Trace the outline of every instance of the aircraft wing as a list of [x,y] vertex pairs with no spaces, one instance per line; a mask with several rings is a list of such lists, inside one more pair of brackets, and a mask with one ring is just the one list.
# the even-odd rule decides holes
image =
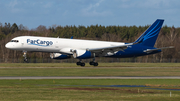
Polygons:
[[94,48],[88,49],[86,50],[93,52],[91,53],[96,53],[96,55],[104,55],[108,53],[108,52],[115,53],[118,51],[124,51],[125,48],[126,50],[128,46],[133,45],[138,43],[130,43],[126,44],[117,46],[113,45],[108,47]]
[[75,56],[76,54],[81,55],[79,54],[83,55],[86,51],[89,51],[96,54],[96,56],[104,56],[108,54],[108,55],[112,55],[119,51],[124,51],[124,48],[125,50],[128,46],[132,45],[137,44],[139,43],[129,43],[122,45],[117,45],[119,46],[115,45],[112,45],[108,47],[94,48],[80,49],[65,48],[64,48],[60,50],[61,54],[75,55],[73,56],[77,57]]

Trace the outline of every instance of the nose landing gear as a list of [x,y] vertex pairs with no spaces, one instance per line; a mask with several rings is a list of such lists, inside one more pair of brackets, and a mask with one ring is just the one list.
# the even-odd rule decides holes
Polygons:
[[23,55],[25,63],[26,62],[28,62],[28,60],[26,56],[27,52],[28,51],[23,51]]

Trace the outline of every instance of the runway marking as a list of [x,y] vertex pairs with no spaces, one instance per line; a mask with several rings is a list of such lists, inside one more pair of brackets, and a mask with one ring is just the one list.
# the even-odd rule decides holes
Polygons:
[[127,76],[129,77],[120,76],[108,77],[90,77],[92,76],[88,77],[82,77],[80,76],[76,77],[78,76],[72,77],[73,76],[69,77],[60,76],[56,77],[55,76],[51,77],[53,76],[45,77],[44,76],[42,77],[38,76],[34,77],[30,76],[32,77],[23,77],[25,76],[21,77],[20,76],[18,77],[0,77],[1,80],[6,79],[21,79],[19,80],[24,79],[180,79],[180,76],[147,76],[143,77],[141,76],[137,77],[139,76],[131,77]]

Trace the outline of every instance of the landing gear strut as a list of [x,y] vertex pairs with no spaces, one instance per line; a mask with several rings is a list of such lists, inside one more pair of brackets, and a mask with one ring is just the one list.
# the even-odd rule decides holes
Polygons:
[[98,66],[98,62],[95,62],[95,53],[93,53],[94,59],[93,57],[93,61],[90,61],[89,64],[91,65]]
[[28,60],[26,56],[27,52],[28,51],[23,51],[23,55],[25,63],[26,62],[28,62]]
[[82,66],[82,67],[86,65],[84,64],[86,63],[82,62],[82,60],[81,60],[75,64],[79,65]]

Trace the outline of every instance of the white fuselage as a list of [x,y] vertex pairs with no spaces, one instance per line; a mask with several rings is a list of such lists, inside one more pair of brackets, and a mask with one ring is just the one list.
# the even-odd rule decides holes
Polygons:
[[118,46],[123,45],[126,43],[119,42],[115,42],[99,41],[87,40],[73,39],[59,38],[45,37],[27,36],[19,36],[21,37],[16,37],[11,40],[17,40],[17,42],[8,42],[6,45],[7,48],[15,50],[28,51],[32,51],[49,52],[60,53],[64,53],[73,54],[69,51],[72,49],[80,49],[85,50],[95,48],[101,48],[105,47]]

